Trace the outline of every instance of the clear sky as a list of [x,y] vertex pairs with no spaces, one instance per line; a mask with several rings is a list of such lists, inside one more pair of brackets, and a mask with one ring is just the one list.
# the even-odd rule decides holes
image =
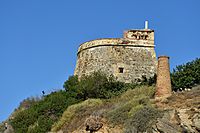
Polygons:
[[73,74],[76,62],[76,53],[79,45],[86,41],[98,38],[112,38],[122,37],[123,31],[129,29],[140,29],[144,28],[144,21],[149,20],[149,28],[155,30],[155,42],[157,55],[166,55],[170,56],[170,65],[172,69],[177,65],[190,61],[200,56],[200,0],[111,0],[0,0],[0,121],[5,120],[9,115],[19,104],[24,99],[31,96],[40,96],[42,90],[49,92],[61,88],[68,76]]

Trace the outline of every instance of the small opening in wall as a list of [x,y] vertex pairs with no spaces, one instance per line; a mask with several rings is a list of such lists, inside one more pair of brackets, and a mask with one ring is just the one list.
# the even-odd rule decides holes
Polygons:
[[123,73],[124,72],[124,68],[120,67],[119,68],[119,73]]

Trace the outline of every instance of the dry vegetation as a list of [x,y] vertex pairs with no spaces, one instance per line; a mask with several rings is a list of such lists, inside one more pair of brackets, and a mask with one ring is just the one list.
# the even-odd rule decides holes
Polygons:
[[158,102],[157,105],[159,108],[171,108],[175,109],[180,108],[189,108],[191,107],[196,108],[200,108],[200,86],[198,86],[194,87],[191,91],[187,91],[177,92],[175,93],[165,101],[162,102]]
[[[105,128],[109,129],[111,132],[115,132],[117,128],[119,132],[129,133],[134,131],[138,131],[142,132],[147,131],[151,131],[153,126],[157,121],[157,119],[162,117],[164,112],[162,110],[176,109],[181,108],[200,108],[200,86],[190,91],[180,92],[176,92],[170,97],[166,100],[162,101],[156,101],[153,99],[155,88],[151,86],[152,87],[146,86],[140,86],[133,89],[129,89],[120,96],[105,100],[95,99],[89,99],[78,104],[73,105],[67,108],[63,115],[57,123],[52,127],[52,131],[57,131],[61,130],[65,132],[74,132],[85,131],[85,121],[92,116],[100,118],[103,125],[105,125],[101,128],[105,131]],[[193,117],[192,113],[196,113],[192,110],[188,110],[191,112],[186,112],[192,115]]]

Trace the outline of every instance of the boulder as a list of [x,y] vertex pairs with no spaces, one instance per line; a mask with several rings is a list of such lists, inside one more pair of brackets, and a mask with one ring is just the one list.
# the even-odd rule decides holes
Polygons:
[[174,133],[181,132],[181,130],[177,125],[173,124],[166,120],[162,119],[158,119],[158,120],[156,124],[157,129],[159,132],[170,133]]
[[100,118],[95,116],[91,116],[87,119],[86,119],[85,123],[86,131],[95,132],[93,131],[98,131],[103,125],[103,123],[102,123]]

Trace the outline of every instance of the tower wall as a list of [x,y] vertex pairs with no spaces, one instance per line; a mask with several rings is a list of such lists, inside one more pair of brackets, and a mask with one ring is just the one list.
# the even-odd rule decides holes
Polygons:
[[80,45],[77,55],[78,57],[76,66],[74,74],[80,78],[85,75],[88,75],[95,71],[99,70],[109,75],[114,75],[119,81],[128,82],[136,82],[144,76],[148,78],[152,76],[156,73],[157,62],[154,47],[154,30],[129,30],[124,33],[124,38],[99,39],[87,42]]

